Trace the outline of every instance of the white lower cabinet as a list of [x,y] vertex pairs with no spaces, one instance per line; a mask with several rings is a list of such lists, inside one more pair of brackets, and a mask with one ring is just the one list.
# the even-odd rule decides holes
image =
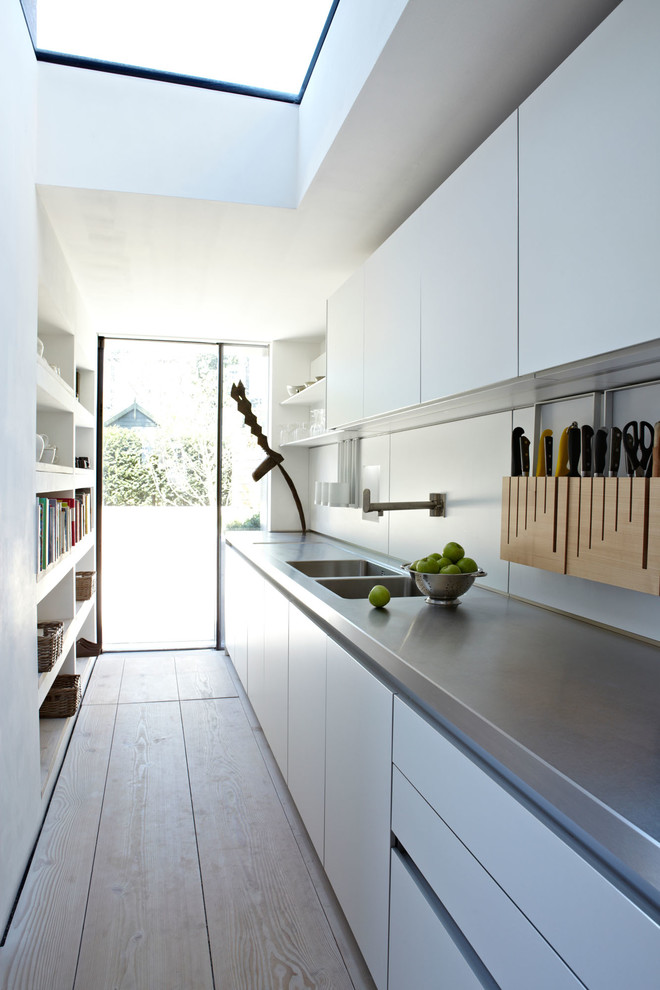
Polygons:
[[284,778],[287,779],[288,729],[288,687],[289,609],[288,600],[266,580],[264,589],[263,606],[264,634],[262,692],[255,710],[267,740]]
[[498,984],[507,989],[586,987],[592,990],[619,990],[623,987],[656,990],[660,952],[660,926],[560,836],[453,742],[451,738],[397,698],[394,706],[392,830],[398,841],[423,875]]
[[227,545],[225,554],[224,593],[225,615],[225,648],[244,687],[247,691],[248,661],[248,632],[250,596],[246,595],[244,589],[250,587],[250,583],[254,578],[256,571],[234,550]]
[[289,676],[288,709],[288,786],[312,842],[319,856],[323,861],[324,839],[325,787],[325,712],[326,690],[326,634],[295,606],[289,605]]
[[495,984],[472,959],[463,939],[433,896],[418,881],[397,850],[393,850],[391,873],[391,912],[389,958],[389,990],[405,990],[431,988],[439,990],[481,990],[485,987],[495,988]]
[[388,917],[390,838],[392,692],[333,640],[328,640],[327,651],[325,840],[325,870],[377,986],[381,990],[387,987]]

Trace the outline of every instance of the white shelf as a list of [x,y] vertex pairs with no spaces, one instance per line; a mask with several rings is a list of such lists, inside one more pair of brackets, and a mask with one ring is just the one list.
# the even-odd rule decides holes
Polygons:
[[53,371],[44,358],[37,357],[37,408],[73,412],[79,404],[76,399],[73,391],[63,379]]
[[40,495],[59,491],[70,490],[73,488],[73,481],[74,475],[73,468],[68,465],[49,465],[42,462],[36,462],[35,494]]
[[61,556],[45,570],[39,573],[36,580],[36,604],[40,602],[52,591],[83,556],[94,547],[95,541],[94,532],[85,536],[69,551]]
[[[62,651],[52,670],[39,674],[38,697],[38,705],[41,706],[57,675],[59,674],[69,652],[77,640],[82,626],[89,615],[95,602],[95,594],[89,599],[83,602],[76,602],[76,612],[73,619],[65,620]],[[75,667],[78,672],[78,660]]]
[[85,488],[93,488],[95,485],[95,473],[94,469],[82,469],[76,468],[74,471],[74,486],[76,489]]
[[284,443],[279,445],[282,449],[287,448],[303,447],[307,448],[327,445],[339,442],[343,440],[351,439],[359,435],[357,430],[337,429],[297,440]]
[[291,406],[296,405],[305,406],[309,406],[317,404],[324,404],[325,400],[325,377],[279,403],[283,406]]

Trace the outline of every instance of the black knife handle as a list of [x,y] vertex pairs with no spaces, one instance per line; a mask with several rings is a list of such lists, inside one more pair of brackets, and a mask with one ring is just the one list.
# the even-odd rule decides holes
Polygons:
[[530,470],[530,439],[524,435],[520,439],[521,457],[522,475],[529,476]]
[[592,442],[594,435],[594,429],[589,425],[583,425],[581,432],[581,472],[583,477],[590,477],[592,473]]
[[618,476],[620,460],[622,436],[621,430],[617,427],[611,428],[610,443],[610,451],[609,476]]
[[545,456],[545,471],[547,478],[552,476],[553,446],[553,435],[549,435],[544,438]]
[[596,433],[594,443],[594,474],[597,476],[603,476],[605,471],[606,458],[607,452],[607,441],[608,433],[606,429],[600,428]]
[[578,426],[569,428],[568,439],[568,449],[569,471],[569,476],[574,477],[579,477],[579,467],[581,448],[581,434]]
[[524,433],[523,427],[517,427],[513,429],[512,438],[511,461],[511,476],[515,477],[522,475],[522,468],[521,445],[520,440]]

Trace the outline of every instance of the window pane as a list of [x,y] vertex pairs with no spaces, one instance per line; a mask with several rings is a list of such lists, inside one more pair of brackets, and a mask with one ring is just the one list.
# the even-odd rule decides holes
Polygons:
[[170,0],[37,0],[37,47],[42,50],[219,81],[243,87],[263,89],[298,96],[333,5],[332,0],[279,0],[188,0],[184,3],[175,3]]

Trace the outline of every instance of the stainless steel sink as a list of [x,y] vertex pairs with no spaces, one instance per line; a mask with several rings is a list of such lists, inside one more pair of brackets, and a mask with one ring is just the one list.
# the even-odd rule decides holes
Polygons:
[[393,575],[392,569],[363,559],[354,559],[329,560],[287,561],[290,565],[305,575],[316,578],[335,577]]
[[415,596],[419,597],[421,594],[415,585],[408,576],[396,575],[390,572],[377,575],[377,581],[371,576],[319,578],[317,583],[340,597],[352,599],[366,599],[375,584],[380,584],[387,588],[392,598]]

